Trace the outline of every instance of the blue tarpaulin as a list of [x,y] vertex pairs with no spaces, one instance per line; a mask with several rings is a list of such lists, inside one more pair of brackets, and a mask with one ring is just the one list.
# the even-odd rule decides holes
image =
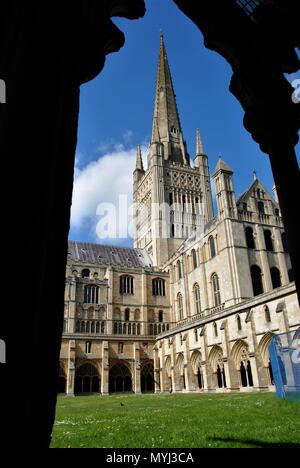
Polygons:
[[269,348],[271,363],[274,377],[274,381],[276,388],[276,392],[279,397],[293,401],[300,401],[300,329],[290,332],[281,334],[274,336]]

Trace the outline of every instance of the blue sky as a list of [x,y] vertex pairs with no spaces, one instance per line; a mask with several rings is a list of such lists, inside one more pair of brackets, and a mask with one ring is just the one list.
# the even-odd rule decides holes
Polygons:
[[262,154],[242,125],[243,113],[240,105],[228,90],[232,74],[230,66],[221,56],[204,48],[202,34],[177,8],[171,0],[146,0],[147,12],[143,20],[135,21],[116,19],[115,22],[126,35],[126,45],[121,51],[108,57],[104,71],[95,79],[81,88],[81,104],[70,239],[82,241],[130,245],[131,241],[122,234],[117,240],[101,239],[97,236],[97,224],[100,218],[99,204],[111,202],[115,204],[120,193],[131,198],[132,186],[132,172],[134,168],[136,148],[139,143],[143,146],[144,162],[151,133],[160,30],[163,30],[184,134],[192,160],[195,153],[196,129],[200,127],[205,151],[209,157],[210,168],[212,173],[220,155],[235,172],[234,178],[236,194],[241,194],[253,181],[254,168],[262,182],[270,192],[273,186],[273,180],[267,154]]

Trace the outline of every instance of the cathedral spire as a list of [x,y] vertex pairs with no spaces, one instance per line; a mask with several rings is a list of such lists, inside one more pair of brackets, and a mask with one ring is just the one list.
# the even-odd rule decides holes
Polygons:
[[138,144],[137,155],[136,170],[139,170],[144,172],[144,168],[143,164],[142,155],[141,146],[139,145]]
[[162,143],[164,146],[164,159],[184,165],[189,165],[189,157],[185,147],[182,143],[184,140],[177,106],[175,93],[166,51],[163,35],[161,31],[160,38],[160,46],[156,88],[155,105],[153,121],[152,139],[151,143]]
[[203,155],[204,155],[204,150],[202,141],[200,131],[201,130],[197,129],[196,146],[196,156]]

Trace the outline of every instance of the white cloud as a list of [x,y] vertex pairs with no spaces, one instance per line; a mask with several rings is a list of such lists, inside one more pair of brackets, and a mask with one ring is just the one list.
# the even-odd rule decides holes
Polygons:
[[[71,219],[71,227],[74,229],[89,229],[93,227],[94,234],[96,240],[96,226],[100,217],[96,215],[98,204],[107,203],[112,203],[118,210],[119,196],[124,195],[128,197],[129,207],[132,203],[133,181],[133,172],[135,167],[136,157],[136,148],[125,150],[122,145],[115,145],[115,149],[111,152],[90,163],[84,168],[75,167],[75,175]],[[142,149],[145,153],[146,148]]]

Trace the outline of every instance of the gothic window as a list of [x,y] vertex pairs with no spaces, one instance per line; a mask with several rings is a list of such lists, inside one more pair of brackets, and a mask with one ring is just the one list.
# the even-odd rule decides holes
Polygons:
[[163,279],[157,278],[158,279],[153,279],[152,284],[153,292],[153,296],[160,296],[165,297],[166,295],[165,281]]
[[163,311],[159,311],[159,322],[162,323],[163,323],[164,319],[164,315]]
[[218,337],[218,329],[217,324],[215,321],[213,324],[214,336],[217,337]]
[[244,211],[248,211],[248,207],[247,203],[243,203],[243,209]]
[[264,311],[265,315],[265,319],[267,323],[270,323],[271,321],[271,317],[270,310],[268,306],[265,306]]
[[247,227],[245,231],[246,237],[247,248],[250,249],[254,249],[256,248],[255,244],[254,233],[252,228],[251,227]]
[[271,275],[273,289],[274,289],[278,288],[282,286],[281,278],[281,274],[278,268],[274,267],[270,269]]
[[212,236],[209,238],[210,252],[211,258],[214,258],[216,255],[216,250],[215,241],[213,237]]
[[124,275],[120,277],[120,294],[123,295],[133,295],[134,293],[134,278],[130,276]]
[[194,330],[195,338],[195,342],[198,342],[199,337],[198,336],[198,330],[196,329]]
[[251,268],[251,277],[252,281],[253,291],[254,296],[257,296],[263,294],[264,290],[263,291],[262,277],[262,273],[260,267],[256,265],[253,265]]
[[238,314],[236,319],[237,321],[237,327],[238,331],[241,331],[242,329],[242,324],[241,319],[239,315]]
[[82,278],[90,278],[90,271],[89,269],[86,269],[82,270]]
[[183,300],[182,295],[180,292],[177,297],[178,314],[179,320],[183,320]]
[[84,303],[87,304],[99,304],[99,287],[95,285],[86,285],[84,289]]
[[92,350],[92,343],[93,342],[89,341],[87,343],[86,341],[85,348],[85,353],[87,354],[91,354]]
[[280,215],[280,211],[277,207],[274,211],[276,217],[279,217]]
[[118,346],[118,354],[123,354],[124,352],[124,345],[123,343],[119,343]]
[[130,309],[126,309],[125,312],[125,321],[129,321],[130,319]]
[[201,312],[201,303],[200,288],[198,284],[196,283],[194,286],[194,296],[195,306],[196,314],[200,314]]
[[214,306],[216,307],[220,305],[221,305],[221,300],[220,287],[219,278],[217,274],[214,274],[212,277],[213,294],[214,298]]
[[195,270],[198,266],[197,253],[195,249],[192,250],[193,267]]
[[265,215],[265,206],[263,202],[259,201],[257,207],[258,205],[258,210],[260,215]]
[[288,243],[287,234],[284,232],[281,237],[282,237],[282,241],[283,249],[285,253],[289,253],[289,248]]
[[266,249],[269,252],[274,252],[273,240],[272,239],[272,234],[270,230],[264,230],[264,234]]
[[182,279],[182,265],[180,261],[181,260],[178,260],[177,265],[177,275],[179,280]]

